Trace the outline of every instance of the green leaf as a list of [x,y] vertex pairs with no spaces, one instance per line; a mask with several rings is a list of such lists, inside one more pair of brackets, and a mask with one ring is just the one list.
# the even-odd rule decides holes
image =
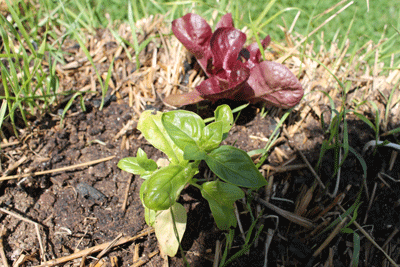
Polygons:
[[223,128],[224,126],[222,121],[218,121],[210,124],[206,126],[203,130],[202,142],[201,147],[203,149],[207,152],[209,152],[218,147],[222,140],[223,136]]
[[170,137],[177,146],[182,150],[188,145],[195,146],[199,147],[203,129],[205,126],[205,124],[201,117],[194,113],[189,111],[181,110],[176,110],[167,112],[162,115],[162,121],[163,125]]
[[148,159],[147,155],[140,147],[137,152],[137,160],[140,166],[146,170],[151,171],[155,171],[157,168],[158,167],[156,162],[154,160],[150,159]]
[[206,156],[206,152],[202,150],[200,150],[197,146],[187,145],[184,150],[184,159],[187,160],[204,160]]
[[157,171],[157,163],[150,159],[148,159],[146,154],[143,150],[139,148],[137,153],[137,157],[129,157],[121,159],[118,163],[118,167],[123,170],[130,173],[134,174],[139,175],[144,179],[147,179],[156,169]]
[[155,228],[155,233],[158,241],[160,245],[162,251],[170,257],[174,257],[179,249],[179,245],[186,229],[187,219],[187,214],[185,209],[180,203],[176,203],[170,208],[157,213],[153,227]]
[[140,196],[144,205],[148,208],[156,211],[161,210],[166,210],[174,204],[181,191],[197,171],[197,164],[193,163],[187,163],[186,166],[176,165],[170,165],[162,168],[153,173],[142,185],[140,191]]
[[223,133],[228,133],[232,127],[233,125],[234,120],[232,111],[231,109],[228,105],[224,104],[225,105],[218,106],[214,113],[216,122],[221,121],[223,124]]
[[156,114],[152,114],[152,111],[148,110],[142,113],[138,123],[137,127],[142,133],[149,142],[156,148],[160,150],[165,153],[168,157],[171,163],[177,164],[183,161],[183,150],[179,149],[170,138],[161,121],[162,112],[157,112]]
[[145,206],[144,205],[145,211],[145,220],[148,226],[153,227],[155,222],[156,216],[156,211],[150,209]]
[[238,186],[250,188],[258,188],[267,184],[265,179],[258,170],[251,159],[246,152],[237,148],[230,146],[222,146],[212,151],[212,152],[207,155],[205,160],[207,164],[210,168],[218,177],[227,182]]
[[234,185],[229,184],[218,181],[210,181],[212,182],[207,182],[202,185],[202,189],[201,191],[202,195],[208,202],[214,218],[219,229],[223,230],[227,230],[230,226],[236,227],[237,222],[234,211],[234,207],[233,205],[235,201],[244,197],[244,192],[238,187]]

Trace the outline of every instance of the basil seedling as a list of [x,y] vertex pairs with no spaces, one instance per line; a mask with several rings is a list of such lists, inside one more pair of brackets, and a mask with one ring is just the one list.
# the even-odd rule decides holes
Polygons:
[[[221,105],[215,111],[215,121],[207,125],[202,118],[195,113],[183,110],[175,110],[164,113],[158,112],[154,114],[150,111],[144,111],[139,120],[137,127],[152,145],[166,154],[170,165],[162,167],[157,166],[156,162],[148,158],[146,154],[142,149],[138,150],[136,157],[127,157],[119,161],[118,167],[125,171],[138,175],[145,179],[140,190],[140,197],[145,210],[145,219],[147,223],[155,228],[156,235],[164,252],[171,256],[175,256],[186,227],[186,212],[183,206],[177,201],[183,188],[189,184],[199,188],[203,197],[208,201],[211,211],[218,227],[223,230],[236,226],[237,222],[235,217],[233,202],[245,196],[240,187],[255,189],[266,185],[266,181],[246,152],[235,147],[226,145],[220,146],[220,144],[226,137],[233,124],[233,115],[229,106]],[[217,180],[200,183],[194,177],[202,160],[206,162],[209,167],[217,176]]]

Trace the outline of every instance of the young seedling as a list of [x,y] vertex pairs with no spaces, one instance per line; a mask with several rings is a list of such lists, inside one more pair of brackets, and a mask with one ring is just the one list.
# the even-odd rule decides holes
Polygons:
[[[216,26],[214,33],[208,23],[200,15],[190,13],[172,22],[172,31],[181,43],[193,54],[208,77],[193,91],[185,94],[168,96],[163,101],[174,106],[180,106],[197,103],[205,99],[215,102],[220,99],[226,99],[255,102],[263,101],[272,106],[287,108],[295,106],[302,99],[303,90],[299,81],[289,69],[280,63],[269,61],[261,61],[262,56],[258,44],[254,43],[243,49],[246,39],[246,34],[234,28],[232,17],[230,13],[223,16]],[[268,36],[260,42],[262,49],[269,45],[271,38]]]
[[[215,121],[207,125],[202,118],[195,113],[183,110],[175,110],[164,113],[158,112],[154,114],[150,111],[143,112],[138,123],[138,128],[144,136],[153,146],[166,154],[169,160],[169,165],[164,167],[157,166],[156,162],[148,158],[145,152],[139,148],[136,157],[128,157],[119,161],[118,167],[125,171],[138,175],[145,179],[140,190],[140,197],[145,210],[145,219],[147,223],[155,228],[156,235],[164,252],[170,256],[174,256],[177,252],[186,227],[186,212],[182,205],[177,201],[183,188],[189,184],[198,188],[203,196],[208,202],[212,213],[218,227],[222,230],[226,230],[232,227],[236,227],[237,222],[234,211],[234,201],[244,197],[244,193],[239,187],[255,189],[266,185],[266,181],[246,152],[235,147],[226,145],[220,146],[221,141],[225,139],[233,124],[233,114],[228,105],[221,105],[215,111]],[[202,183],[193,178],[198,171],[198,166],[203,159],[219,179]]]

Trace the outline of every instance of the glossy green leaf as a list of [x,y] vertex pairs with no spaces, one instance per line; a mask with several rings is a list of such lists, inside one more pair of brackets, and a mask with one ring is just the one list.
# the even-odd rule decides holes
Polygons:
[[187,145],[184,150],[184,159],[187,160],[204,160],[206,156],[206,152],[205,151],[198,148],[197,146]]
[[212,152],[207,155],[205,160],[207,164],[210,168],[218,177],[227,182],[238,186],[250,188],[258,188],[262,186],[266,185],[266,180],[261,174],[255,166],[253,162],[246,152],[237,148],[230,146],[222,146],[212,151]]
[[158,167],[156,162],[154,160],[150,159],[148,159],[147,155],[140,147],[137,152],[137,160],[140,166],[146,170],[149,171],[155,171],[157,168]]
[[182,150],[188,145],[195,146],[199,147],[203,129],[205,126],[205,124],[201,117],[194,113],[189,111],[181,110],[176,110],[167,112],[162,115],[162,121],[163,125],[170,137],[177,146]]
[[186,229],[187,219],[187,214],[185,209],[180,203],[176,203],[170,208],[157,213],[153,226],[155,229],[155,233],[158,241],[160,245],[162,251],[170,257],[174,257],[179,249],[179,245]]
[[216,122],[220,121],[223,122],[223,133],[228,133],[231,128],[232,128],[234,120],[232,111],[230,107],[227,105],[226,104],[218,106],[214,113],[215,115],[215,120]]
[[203,130],[202,142],[201,143],[201,148],[207,152],[209,152],[218,147],[222,140],[223,136],[223,129],[224,125],[222,121],[218,121],[207,125]]
[[157,168],[158,167],[155,161],[148,159],[146,154],[143,150],[139,148],[137,153],[137,157],[129,157],[121,159],[118,163],[118,167],[123,170],[130,173],[134,174],[139,175],[144,179],[145,179],[153,173]]
[[145,206],[144,205],[145,213],[145,220],[148,226],[153,227],[154,223],[155,223],[156,215],[157,212],[148,208]]
[[211,182],[207,182],[203,184],[201,192],[203,197],[208,201],[211,211],[219,229],[223,230],[227,230],[230,226],[236,227],[237,222],[234,211],[234,207],[233,205],[235,201],[244,197],[244,192],[237,186],[218,181],[213,181]]
[[177,165],[170,165],[162,168],[153,173],[142,185],[140,191],[140,196],[144,205],[148,208],[156,211],[159,210],[165,210],[173,205],[184,187],[197,171],[197,164],[193,163],[190,163],[185,166]]
[[176,146],[169,136],[161,121],[162,112],[157,112],[156,114],[152,114],[152,111],[148,110],[142,113],[139,120],[137,128],[141,131],[145,138],[156,148],[160,150],[166,154],[171,162],[177,164],[183,160],[183,150]]

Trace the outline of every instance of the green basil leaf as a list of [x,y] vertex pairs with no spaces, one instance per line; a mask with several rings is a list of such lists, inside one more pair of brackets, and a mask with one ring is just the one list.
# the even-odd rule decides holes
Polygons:
[[223,133],[228,133],[232,127],[233,125],[234,120],[231,108],[228,105],[224,104],[225,105],[218,106],[214,113],[215,115],[215,120],[216,122],[221,121],[223,122]]
[[187,160],[204,160],[206,156],[206,152],[202,150],[200,150],[197,146],[187,145],[184,149],[184,159]]
[[139,120],[137,128],[141,131],[145,138],[156,148],[160,150],[165,153],[168,157],[171,163],[179,164],[183,160],[183,150],[179,149],[171,139],[164,127],[161,121],[162,112],[157,112],[156,114],[152,114],[152,111],[148,110],[142,113]]
[[222,140],[223,136],[223,129],[224,125],[222,121],[217,121],[207,125],[203,130],[202,140],[201,144],[201,148],[207,152],[209,152],[218,147]]
[[157,170],[157,164],[154,160],[150,159],[148,159],[147,155],[140,147],[137,152],[137,161],[140,166],[147,171],[153,171]]
[[249,188],[258,188],[262,186],[266,185],[266,181],[254,164],[253,162],[246,152],[237,148],[230,146],[222,146],[212,151],[212,152],[207,155],[205,160],[207,164],[210,168],[218,177],[227,182],[239,186]]
[[163,125],[170,137],[177,146],[182,150],[188,145],[195,146],[199,146],[200,141],[203,129],[205,126],[205,124],[201,117],[194,113],[189,111],[181,110],[175,110],[173,111],[167,112],[162,115],[162,121]]
[[174,204],[181,191],[197,171],[197,164],[191,163],[187,163],[186,166],[176,165],[170,165],[162,168],[156,171],[147,179],[143,183],[140,190],[140,196],[144,205],[148,208],[156,211],[161,210],[166,210]]
[[123,159],[122,159],[118,162],[118,166],[120,169],[133,174],[140,175],[142,179],[147,179],[157,168],[157,164],[153,161],[155,164],[156,169],[152,168],[153,164],[151,164],[144,166],[139,163],[137,158],[135,157],[128,157]]
[[234,207],[233,205],[235,201],[244,197],[244,192],[237,186],[218,181],[213,181],[204,183],[201,190],[202,195],[208,202],[214,218],[219,229],[223,230],[227,230],[230,226],[236,227],[237,222],[234,211]]
[[145,220],[148,226],[153,227],[154,223],[155,223],[156,215],[156,211],[150,209],[145,206],[144,205],[145,213]]

